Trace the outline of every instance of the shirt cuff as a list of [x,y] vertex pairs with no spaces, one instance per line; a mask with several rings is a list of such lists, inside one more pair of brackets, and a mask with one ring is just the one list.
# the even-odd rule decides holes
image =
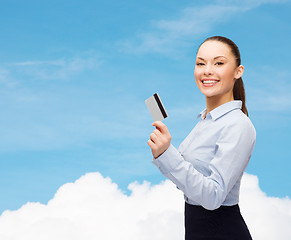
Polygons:
[[157,158],[152,161],[154,165],[155,165],[158,167],[162,174],[166,174],[170,172],[176,168],[183,160],[183,158],[178,150],[171,144],[167,150]]

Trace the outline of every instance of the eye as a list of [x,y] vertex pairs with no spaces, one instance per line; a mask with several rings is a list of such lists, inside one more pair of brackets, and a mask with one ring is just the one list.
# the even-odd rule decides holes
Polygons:
[[217,62],[214,64],[219,65],[223,65],[225,63],[221,62]]
[[205,64],[201,62],[197,62],[196,64],[197,66],[201,66],[205,65]]

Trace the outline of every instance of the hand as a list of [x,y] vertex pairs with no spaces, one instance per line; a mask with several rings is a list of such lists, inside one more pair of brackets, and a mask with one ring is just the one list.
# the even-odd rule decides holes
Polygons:
[[156,128],[150,136],[150,140],[147,141],[147,142],[150,147],[151,148],[153,157],[156,158],[158,157],[167,150],[171,143],[171,136],[166,125],[160,121],[155,121],[152,125],[156,127]]

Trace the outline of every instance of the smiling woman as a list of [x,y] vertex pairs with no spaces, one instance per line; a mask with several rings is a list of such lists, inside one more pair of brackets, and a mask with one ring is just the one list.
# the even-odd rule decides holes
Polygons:
[[207,39],[200,47],[197,55],[195,71],[194,72],[196,83],[201,92],[206,96],[207,112],[208,112],[225,102],[236,100],[242,100],[242,111],[247,115],[248,115],[245,103],[245,95],[244,86],[241,77],[245,68],[241,64],[240,54],[237,46],[230,40],[219,36],[215,36]]
[[203,44],[198,49],[194,74],[196,83],[201,92],[205,95],[207,108],[200,113],[201,120],[182,143],[178,150],[171,144],[171,136],[165,124],[159,121],[152,123],[156,128],[150,136],[148,144],[151,148],[154,159],[153,162],[165,177],[169,178],[184,193],[185,201],[185,240],[208,239],[227,239],[250,240],[251,236],[242,216],[238,204],[241,179],[250,159],[256,140],[256,132],[253,125],[247,115],[245,104],[244,88],[241,77],[245,68],[240,63],[240,56],[237,46],[229,39],[217,36],[205,40]]

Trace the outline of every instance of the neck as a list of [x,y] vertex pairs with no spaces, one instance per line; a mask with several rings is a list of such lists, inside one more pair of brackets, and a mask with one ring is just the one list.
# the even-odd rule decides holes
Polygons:
[[223,104],[234,100],[233,94],[228,95],[218,96],[206,97],[206,103],[207,113],[218,107]]

